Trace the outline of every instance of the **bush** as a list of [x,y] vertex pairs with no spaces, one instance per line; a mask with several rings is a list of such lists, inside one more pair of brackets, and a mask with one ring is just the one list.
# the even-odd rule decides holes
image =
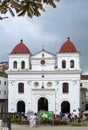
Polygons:
[[68,125],[69,124],[68,121],[60,121],[61,125]]
[[5,114],[3,114],[2,117],[2,121],[5,122],[7,121],[7,119]]
[[88,124],[84,123],[72,122],[74,123],[69,123],[69,125],[74,126],[88,126],[86,125]]
[[29,121],[21,121],[17,123],[20,125],[29,125]]

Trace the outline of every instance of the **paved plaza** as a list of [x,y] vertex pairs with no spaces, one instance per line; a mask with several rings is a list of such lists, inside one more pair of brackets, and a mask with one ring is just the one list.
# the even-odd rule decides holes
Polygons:
[[[31,127],[28,125],[12,125],[11,127],[12,129],[10,130],[88,130],[88,126],[75,127],[67,126],[43,126]],[[4,129],[4,128],[1,130],[6,130],[8,129]]]

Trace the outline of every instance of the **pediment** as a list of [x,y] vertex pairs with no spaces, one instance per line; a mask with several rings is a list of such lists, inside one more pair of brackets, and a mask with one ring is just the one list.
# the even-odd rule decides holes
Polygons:
[[44,50],[41,51],[37,53],[30,58],[35,59],[40,59],[44,57],[45,58],[51,58],[51,59],[55,58],[55,55],[51,53]]

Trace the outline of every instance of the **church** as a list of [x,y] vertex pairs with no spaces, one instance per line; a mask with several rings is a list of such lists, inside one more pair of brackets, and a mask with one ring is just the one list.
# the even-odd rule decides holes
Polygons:
[[15,112],[23,112],[27,113],[29,111],[38,112],[41,110],[52,111],[56,114],[59,114],[60,112],[65,113],[78,113],[80,109],[80,80],[82,71],[80,67],[80,54],[79,52],[68,36],[68,39],[64,42],[60,48],[60,50],[55,54],[53,54],[43,49],[39,52],[33,55],[30,51],[30,50],[22,40],[13,48],[9,55],[9,67],[7,71],[8,75],[8,112],[14,113]]

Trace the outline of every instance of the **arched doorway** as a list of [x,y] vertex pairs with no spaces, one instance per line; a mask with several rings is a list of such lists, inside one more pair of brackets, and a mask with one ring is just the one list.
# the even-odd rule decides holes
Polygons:
[[64,113],[70,113],[70,103],[67,101],[63,101],[61,104],[61,112]]
[[38,111],[43,110],[49,111],[48,110],[48,101],[45,97],[41,97],[38,101]]
[[21,112],[19,113],[25,112],[25,105],[24,101],[21,100],[17,102],[17,112]]

